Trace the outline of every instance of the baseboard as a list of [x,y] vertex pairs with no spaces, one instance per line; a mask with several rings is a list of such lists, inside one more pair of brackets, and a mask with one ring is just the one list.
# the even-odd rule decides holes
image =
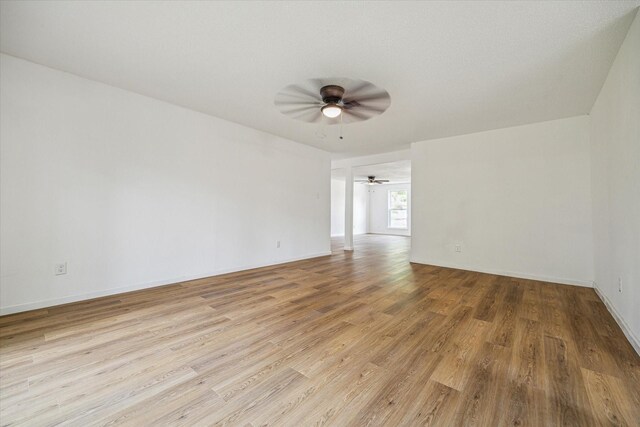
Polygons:
[[458,269],[477,272],[524,279],[548,282],[553,283],[586,287],[593,288],[593,282],[585,280],[564,278],[517,272],[464,265],[455,265],[451,263],[442,262],[434,260],[428,260],[424,261],[411,258],[410,262],[414,263],[438,266],[448,268]]
[[640,355],[640,340],[634,334],[620,315],[611,303],[611,302],[600,290],[596,285],[594,289],[596,293],[612,316],[625,335],[628,340],[638,355]]
[[394,236],[407,237],[411,237],[411,235],[409,234],[390,233],[383,232],[369,232],[365,234],[378,235],[387,235]]
[[327,251],[283,260],[274,263],[266,263],[218,270],[214,272],[201,274],[194,276],[183,276],[167,279],[142,283],[82,294],[10,306],[0,308],[0,316],[49,307],[76,302],[134,291],[162,286],[226,274],[231,273],[259,268],[274,266],[314,258],[331,255],[331,251]]

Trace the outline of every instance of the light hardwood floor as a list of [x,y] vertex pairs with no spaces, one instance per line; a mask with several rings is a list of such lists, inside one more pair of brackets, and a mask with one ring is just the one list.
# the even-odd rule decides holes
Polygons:
[[0,424],[5,425],[218,425],[354,425],[482,425],[528,425],[543,426],[638,425],[640,418],[640,360],[593,290],[408,263],[408,238],[370,235],[357,238],[354,254],[337,251],[332,256],[189,282],[25,313],[0,317]]

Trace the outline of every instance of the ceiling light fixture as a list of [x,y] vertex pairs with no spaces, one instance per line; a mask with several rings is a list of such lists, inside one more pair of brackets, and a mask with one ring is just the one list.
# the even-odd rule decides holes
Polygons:
[[333,103],[329,103],[321,108],[322,113],[325,117],[330,118],[335,118],[339,116],[342,112],[342,108],[338,105]]

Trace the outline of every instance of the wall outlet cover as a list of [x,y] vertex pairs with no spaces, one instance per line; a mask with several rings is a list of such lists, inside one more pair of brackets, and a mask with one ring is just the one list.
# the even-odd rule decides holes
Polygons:
[[66,262],[64,263],[56,264],[54,270],[55,275],[63,275],[67,273],[67,264]]

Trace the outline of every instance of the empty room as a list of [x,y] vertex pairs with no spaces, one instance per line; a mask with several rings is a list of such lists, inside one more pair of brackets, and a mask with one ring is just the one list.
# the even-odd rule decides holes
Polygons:
[[640,426],[640,1],[34,1],[0,0],[0,426],[556,426]]

